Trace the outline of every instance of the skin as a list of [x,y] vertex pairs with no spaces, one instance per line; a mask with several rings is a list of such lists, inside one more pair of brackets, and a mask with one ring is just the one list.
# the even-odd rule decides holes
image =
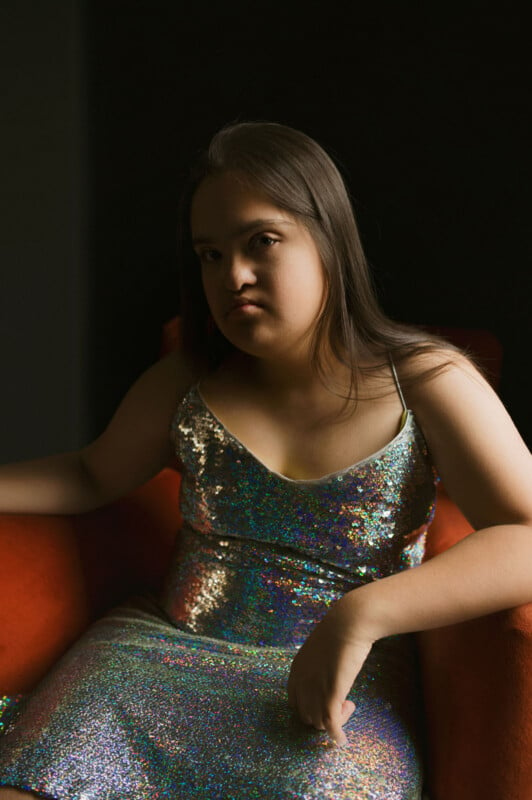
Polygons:
[[[402,409],[394,387],[377,401],[369,402],[362,397],[355,414],[355,402],[344,408],[344,399],[325,387],[310,363],[311,337],[327,291],[325,274],[315,242],[305,226],[229,173],[203,182],[194,199],[191,212],[191,228],[205,292],[216,324],[239,351],[214,374],[202,379],[201,391],[209,406],[253,453],[271,469],[293,478],[316,478],[347,466],[372,454],[396,435]],[[346,395],[350,375],[341,364],[331,363],[328,377],[339,395]],[[366,394],[378,394],[383,386],[366,386]],[[388,369],[384,378],[390,390],[391,377]],[[246,299],[257,305],[238,305]]]
[[317,627],[299,652],[293,664],[289,688],[291,702],[318,727],[325,727],[338,743],[346,740],[341,728],[343,700],[373,642],[384,636],[444,626],[519,605],[532,599],[530,567],[532,552],[532,459],[498,398],[467,362],[460,358],[456,365],[434,379],[411,390],[407,398],[423,428],[433,457],[447,490],[477,530],[461,543],[423,565],[347,593]]
[[[448,491],[478,531],[468,539],[422,566],[351,591],[336,603],[300,649],[292,665],[288,686],[289,703],[306,723],[327,731],[339,745],[347,741],[342,728],[354,709],[346,697],[374,641],[385,636],[455,623],[532,600],[529,562],[532,554],[532,459],[501,402],[472,365],[458,355],[450,366],[434,378],[413,384],[406,398],[422,427],[437,468]],[[326,426],[327,440],[319,440],[311,409],[298,402],[297,385],[322,408],[334,412],[336,399],[320,385],[309,366],[309,336],[326,288],[317,250],[300,222],[284,225],[282,237],[263,227],[258,230],[268,254],[257,256],[252,241],[238,235],[239,224],[247,219],[288,217],[265,198],[228,174],[206,181],[195,196],[191,220],[201,264],[204,288],[215,320],[227,337],[254,359],[234,362],[204,384],[207,395],[218,411],[267,464],[286,475],[286,464],[296,464],[298,477],[315,477],[350,464],[378,449],[397,409],[382,400],[365,401],[341,424]],[[403,366],[403,380],[418,375],[427,368],[448,360],[448,354],[437,353],[411,360]],[[264,309],[240,312],[236,318],[224,316],[228,296],[247,296],[264,303]],[[320,454],[320,466],[310,476],[303,466],[309,457],[304,441],[311,441]],[[278,444],[268,446],[257,432],[257,409],[262,411],[261,429]],[[340,365],[332,363],[331,375],[340,387],[346,378]],[[369,426],[372,438],[358,449],[352,444]],[[286,445],[292,441],[303,450],[300,463]],[[276,398],[274,403],[260,401],[250,384],[260,385],[262,397]],[[361,391],[370,397],[375,386],[365,384]],[[375,425],[367,426],[373,410]],[[294,435],[287,423],[296,424]]]
[[4,800],[17,800],[17,798],[26,798],[30,797],[33,798],[38,797],[34,793],[22,792],[12,789],[0,789],[0,797]]
[[218,327],[236,347],[273,369],[291,362],[299,369],[305,361],[314,324],[324,301],[326,290],[324,271],[316,245],[307,229],[286,212],[273,205],[269,200],[239,181],[238,176],[228,173],[204,181],[197,191],[191,207],[191,227],[194,246],[200,263],[204,290],[213,317]]
[[[318,379],[310,364],[310,340],[327,286],[317,247],[305,226],[229,173],[203,182],[192,204],[191,227],[205,290],[214,320],[238,350],[215,373],[201,380],[202,396],[223,422],[267,467],[293,478],[316,478],[344,468],[380,449],[397,434],[402,407],[387,369],[362,381],[358,403],[345,403],[338,394],[349,385],[346,370],[326,353],[333,392]],[[345,699],[374,641],[385,636],[451,624],[532,600],[532,458],[498,397],[465,357],[453,356],[452,363],[435,377],[413,383],[405,396],[425,434],[433,459],[449,494],[477,530],[467,539],[423,565],[346,593],[331,609],[306,640],[293,661],[288,684],[288,702],[305,723],[324,730],[340,745],[346,741],[342,727],[353,712],[353,704]],[[196,378],[179,355],[172,354],[147,371],[129,391],[106,430],[97,440],[78,452],[0,468],[0,510],[62,513],[98,507],[130,491],[173,460],[167,431],[177,402]],[[429,367],[449,361],[449,353],[434,353],[402,363],[400,377],[405,385]],[[0,797],[17,797],[26,794],[0,789]],[[237,309],[233,306],[246,298],[251,302]]]

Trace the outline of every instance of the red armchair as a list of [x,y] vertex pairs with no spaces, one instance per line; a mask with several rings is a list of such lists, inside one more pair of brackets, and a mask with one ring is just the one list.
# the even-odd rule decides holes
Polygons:
[[[136,592],[158,586],[180,525],[178,498],[179,474],[168,468],[127,497],[100,511],[69,517],[1,515],[0,520],[0,549],[3,579],[0,606],[0,696],[27,692],[92,620],[114,604]],[[427,734],[427,752],[431,800],[532,800],[532,604],[468,623],[423,633],[418,636],[424,684]],[[471,530],[463,516],[440,488],[436,516],[429,532],[427,554],[429,558],[456,542]],[[501,355],[490,335],[444,331],[461,344],[468,340],[476,351],[490,354],[495,372]],[[175,343],[177,333],[174,322],[165,328],[165,351]]]

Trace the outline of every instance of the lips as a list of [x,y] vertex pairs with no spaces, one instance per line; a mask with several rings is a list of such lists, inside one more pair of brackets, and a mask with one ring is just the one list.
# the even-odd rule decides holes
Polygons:
[[243,312],[247,308],[251,309],[254,308],[261,308],[261,305],[252,299],[247,297],[241,297],[236,299],[233,303],[228,309],[226,313],[229,314],[235,311],[239,311],[241,308]]

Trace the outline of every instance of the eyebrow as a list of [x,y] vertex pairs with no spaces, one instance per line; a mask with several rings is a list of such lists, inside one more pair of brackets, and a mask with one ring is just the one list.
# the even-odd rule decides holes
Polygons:
[[[257,228],[266,227],[273,224],[276,225],[294,225],[295,223],[289,220],[278,218],[273,218],[269,219],[258,219],[245,223],[234,230],[234,235],[239,236]],[[211,237],[203,235],[200,235],[192,238],[193,245],[212,243],[215,240]]]

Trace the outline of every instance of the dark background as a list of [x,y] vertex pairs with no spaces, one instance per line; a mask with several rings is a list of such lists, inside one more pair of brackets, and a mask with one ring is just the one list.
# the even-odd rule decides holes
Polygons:
[[528,32],[524,4],[509,4],[490,11],[486,4],[465,3],[455,10],[442,3],[323,3],[177,2],[173,0],[47,0],[7,0],[3,6],[7,125],[2,150],[8,199],[3,217],[0,310],[3,385],[0,459],[21,458],[80,445],[99,431],[134,378],[157,357],[161,324],[178,311],[175,234],[176,209],[182,178],[192,157],[218,127],[234,119],[270,119],[298,127],[317,139],[338,160],[349,185],[383,305],[391,316],[410,322],[487,329],[496,335],[505,349],[501,396],[529,444],[532,440],[529,401],[532,391],[529,351],[531,165],[529,128],[531,79]]

